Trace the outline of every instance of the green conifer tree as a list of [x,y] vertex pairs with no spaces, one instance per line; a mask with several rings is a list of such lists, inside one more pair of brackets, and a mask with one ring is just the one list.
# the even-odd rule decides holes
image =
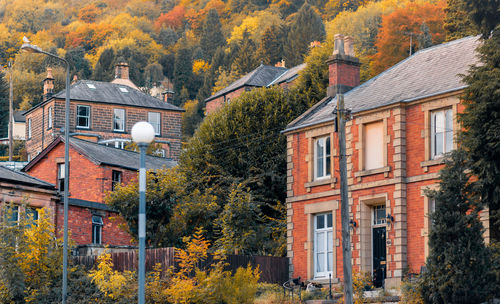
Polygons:
[[91,70],[89,61],[85,57],[85,49],[81,47],[77,47],[66,51],[65,58],[69,63],[70,67],[70,73],[73,75],[77,74],[79,79],[88,79],[91,75]]
[[189,83],[192,77],[192,50],[188,48],[182,48],[177,51],[175,55],[174,70],[173,78],[174,86],[174,91],[180,93],[183,87],[189,88]]
[[463,0],[464,2],[465,10],[468,14],[473,22],[479,30],[483,37],[488,37],[495,28],[500,22],[500,0]]
[[225,45],[225,41],[224,36],[222,32],[222,27],[219,18],[219,16],[216,9],[211,9],[208,13],[206,17],[202,26],[202,32],[200,40],[200,45],[203,51],[204,56],[207,60],[213,56],[217,48],[221,46]]
[[446,41],[449,41],[465,37],[470,35],[474,35],[479,34],[475,24],[471,21],[470,17],[464,9],[464,4],[463,0],[448,0],[447,5],[445,9],[445,22],[444,27],[446,34]]
[[104,81],[108,82],[113,80],[114,76],[114,66],[115,54],[113,48],[107,48],[102,52],[100,56],[93,72],[92,79],[100,81]]
[[4,72],[0,71],[0,138],[4,138],[8,136],[8,131],[9,111],[9,93],[8,76],[6,76]]
[[435,201],[435,211],[430,215],[431,223],[429,238],[429,244],[430,252],[426,262],[427,269],[422,278],[422,295],[426,303],[443,303],[466,304],[481,303],[487,300],[491,293],[494,282],[490,270],[490,255],[482,236],[483,228],[478,215],[479,208],[477,200],[474,194],[474,184],[470,182],[470,177],[466,172],[466,154],[461,150],[453,152],[444,169],[440,171],[440,189],[436,191],[430,191],[426,194]]
[[259,47],[257,51],[257,56],[264,64],[273,65],[283,59],[283,51],[284,37],[283,32],[278,25],[273,24],[264,31]]
[[256,51],[256,47],[254,41],[250,37],[250,33],[245,29],[242,39],[238,44],[239,45],[238,52],[233,62],[232,67],[238,74],[246,74],[254,69],[258,66],[258,62],[255,55]]
[[429,47],[433,45],[432,40],[432,36],[429,28],[425,22],[423,22],[420,28],[420,32],[421,31],[417,38],[419,47],[419,49],[424,49]]
[[468,86],[465,90],[464,97],[465,111],[459,118],[465,130],[462,134],[461,142],[467,153],[470,163],[471,170],[478,179],[482,200],[490,209],[490,235],[493,240],[500,241],[500,164],[499,160],[500,150],[500,25],[493,32],[490,38],[483,41],[484,43],[478,50],[480,57],[480,64],[472,67],[469,73],[464,79]]
[[292,66],[302,63],[304,59],[304,55],[307,53],[310,42],[315,41],[323,41],[325,37],[325,28],[321,18],[309,4],[305,3],[298,12],[294,20],[290,26],[290,30],[288,34],[288,42],[284,49],[287,65]]

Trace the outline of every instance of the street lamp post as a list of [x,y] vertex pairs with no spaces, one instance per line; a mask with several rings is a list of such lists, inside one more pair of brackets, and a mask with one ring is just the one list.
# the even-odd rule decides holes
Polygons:
[[66,92],[65,101],[65,122],[64,129],[65,141],[64,180],[64,228],[63,251],[63,256],[62,303],[66,304],[67,296],[67,283],[68,275],[67,277],[68,255],[68,204],[69,182],[69,124],[70,112],[69,114],[70,106],[70,67],[68,61],[56,55],[44,51],[39,47],[30,43],[30,42],[26,37],[22,38],[24,43],[21,47],[22,50],[32,53],[40,53],[57,59],[65,63],[66,69],[66,79],[65,88]]
[[146,196],[146,171],[145,160],[147,147],[153,140],[155,136],[155,132],[153,126],[147,122],[142,121],[135,124],[132,128],[131,133],[133,141],[138,144],[140,151],[139,187],[139,227],[138,231],[139,243],[138,291],[138,304],[145,304],[145,250],[146,228],[146,208],[145,204]]

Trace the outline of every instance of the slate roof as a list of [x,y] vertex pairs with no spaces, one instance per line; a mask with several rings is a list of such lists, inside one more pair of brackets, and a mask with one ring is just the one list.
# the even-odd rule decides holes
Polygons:
[[[461,79],[460,74],[466,74],[472,64],[478,63],[478,57],[475,50],[480,44],[479,36],[474,37],[468,37],[428,48],[417,52],[412,56],[402,61],[375,77],[348,92],[344,96],[345,106],[355,113],[401,102],[409,102],[427,97],[434,96],[463,89],[465,85]],[[336,98],[326,97],[289,124],[284,132],[290,131],[333,120],[332,112],[336,104]]]
[[14,122],[26,122],[26,119],[24,115],[26,111],[14,111],[14,116],[13,114]]
[[[184,111],[183,109],[160,100],[147,94],[124,85],[113,83],[88,80],[80,80],[70,86],[70,100],[75,100],[111,104],[131,106],[177,111]],[[65,89],[53,95],[52,98],[57,98],[64,99],[65,97],[66,91]],[[44,103],[42,103],[30,109],[27,113],[32,111]]]
[[301,63],[303,64],[298,65],[287,70],[286,72],[281,75],[271,83],[267,85],[268,87],[275,84],[280,84],[284,82],[289,82],[297,78],[298,77],[298,73],[303,70],[306,66],[306,63]]
[[25,173],[16,171],[0,165],[0,181],[6,181],[12,183],[18,183],[30,186],[33,186],[46,189],[55,190],[55,186],[54,185],[44,181],[31,176]]
[[214,99],[233,91],[246,86],[261,87],[265,87],[275,80],[277,78],[287,71],[287,68],[264,65],[261,65],[252,71],[211,96],[204,100],[207,102]]
[[[93,162],[99,165],[103,164],[111,166],[119,167],[131,170],[139,170],[139,153],[131,151],[123,150],[118,148],[107,146],[84,140],[72,137],[70,137],[70,146],[75,149]],[[146,169],[154,169],[171,168],[177,165],[177,162],[163,157],[157,157],[146,155]],[[32,167],[60,142],[64,142],[64,138],[60,137],[54,141],[36,157],[24,167],[23,171],[27,171]]]

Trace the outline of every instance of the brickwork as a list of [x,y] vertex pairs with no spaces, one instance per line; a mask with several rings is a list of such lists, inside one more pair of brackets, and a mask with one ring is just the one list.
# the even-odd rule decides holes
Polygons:
[[[95,136],[99,141],[111,139],[131,139],[130,131],[132,127],[137,121],[148,121],[148,112],[152,112],[161,113],[161,134],[154,139],[161,144],[167,153],[166,156],[175,160],[179,159],[181,148],[181,135],[182,113],[178,111],[174,111],[159,109],[152,109],[137,107],[90,102],[84,102],[70,100],[70,132]],[[26,115],[27,120],[32,118],[32,138],[26,141],[26,147],[28,154],[33,158],[53,141],[57,135],[61,135],[61,128],[64,128],[65,114],[64,99],[53,99],[52,101],[34,110]],[[76,113],[77,105],[85,105],[90,106],[90,128],[76,128]],[[114,109],[125,109],[125,131],[121,132],[113,131],[113,113]],[[46,129],[47,111],[49,106],[54,106],[54,110],[53,114],[54,126],[51,131]],[[40,127],[45,124],[44,128]]]
[[[137,172],[132,170],[109,166],[97,165],[74,149],[70,147],[69,152],[70,164],[69,197],[93,202],[104,203],[104,199],[106,195],[112,188],[112,171],[114,170],[122,172],[122,184],[127,184],[137,179]],[[73,240],[79,245],[90,244],[92,240],[92,214],[102,216],[104,224],[102,231],[102,243],[112,245],[130,245],[130,235],[122,228],[126,226],[124,221],[116,212],[105,211],[71,205],[69,208],[68,225]],[[64,162],[64,145],[61,141],[43,158],[38,161],[27,173],[37,178],[57,185],[57,165]],[[57,204],[56,220],[55,221],[57,229],[61,230],[63,226],[63,210],[61,204]]]
[[[427,141],[431,138],[425,131],[430,129],[429,120],[424,117],[433,109],[452,108],[455,115],[462,107],[458,105],[459,91],[453,95],[445,95],[419,100],[407,105],[396,105],[392,107],[363,113],[355,113],[353,119],[347,123],[346,128],[350,216],[357,223],[357,227],[351,230],[353,249],[352,253],[354,270],[371,271],[371,206],[385,204],[387,214],[394,216],[394,222],[386,225],[387,257],[386,287],[397,286],[405,269],[418,273],[425,260],[427,252],[428,210],[428,200],[425,196],[425,190],[437,183],[438,172],[443,166],[442,159],[430,160]],[[318,135],[333,129],[332,124],[323,124],[287,133],[288,177],[287,191],[288,237],[288,255],[291,261],[291,276],[313,279],[312,238],[312,218],[305,210],[322,203],[330,201],[338,201],[340,206],[338,152],[335,148],[338,144],[337,134],[332,135],[332,156],[334,177],[325,182],[314,181],[311,174],[313,163],[313,147],[314,134]],[[363,146],[363,125],[373,121],[382,121],[384,126],[384,147],[385,167],[378,170],[363,171],[362,150],[368,148]],[[333,276],[337,281],[342,279],[341,221],[340,216],[340,209],[332,209],[335,215],[334,228],[335,264]],[[459,128],[454,124],[454,132]]]
[[206,102],[206,111],[207,115],[214,112],[225,104],[228,103],[237,98],[244,92],[251,89],[251,87],[242,87],[238,89],[233,91]]

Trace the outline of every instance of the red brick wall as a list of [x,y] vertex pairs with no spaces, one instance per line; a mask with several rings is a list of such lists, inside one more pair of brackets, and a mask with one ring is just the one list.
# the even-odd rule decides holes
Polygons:
[[215,111],[221,107],[226,103],[234,101],[237,97],[238,97],[245,91],[251,89],[251,87],[243,87],[228,93],[212,100],[206,102],[206,111],[207,115]]
[[[68,211],[68,227],[71,239],[78,245],[92,244],[92,216],[93,214],[102,216],[103,223],[102,232],[102,244],[106,244],[110,245],[119,246],[131,245],[131,236],[124,230],[121,227],[126,225],[125,221],[117,213],[100,210],[94,210],[87,208],[76,206],[69,206]],[[59,236],[63,236],[63,227],[64,211],[63,206],[60,202],[57,206],[57,213],[56,222],[57,232]]]
[[[54,123],[55,102],[51,101],[32,112],[26,115],[26,144],[27,148],[31,154],[40,152],[52,142],[54,138],[53,134],[54,128],[48,129],[48,111],[49,107],[53,107],[53,121]],[[28,137],[28,119],[31,119],[32,134],[31,138]]]
[[[427,220],[424,210],[425,199],[423,195],[423,189],[438,182],[435,176],[443,166],[442,164],[430,165],[426,172],[420,163],[426,160],[424,131],[425,127],[424,117],[425,113],[422,109],[422,104],[413,104],[405,107],[404,121],[406,141],[406,172],[405,177],[406,193],[406,261],[411,272],[420,272],[420,267],[425,264],[425,244],[426,240],[423,234],[424,224]],[[306,160],[309,153],[309,141],[306,137],[306,130],[291,135],[292,163],[291,173],[293,177],[292,194],[288,199],[294,199],[301,195],[302,199],[291,203],[293,228],[290,233],[293,239],[292,247],[293,253],[293,276],[307,278],[307,251],[304,245],[307,241],[307,216],[304,212],[304,205],[326,201],[335,200],[339,201],[339,208],[336,213],[336,221],[334,225],[336,237],[340,241],[336,251],[336,265],[337,277],[342,278],[342,260],[340,218],[340,200],[339,195],[333,195],[317,198],[305,199],[305,195],[311,196],[338,189],[340,180],[338,162],[338,157],[333,157],[335,169],[334,174],[337,179],[334,189],[330,184],[306,188],[305,184],[309,182],[308,177],[309,168]],[[363,176],[360,182],[354,173],[361,170],[359,163],[360,152],[357,146],[359,138],[359,128],[355,118],[351,123],[350,136],[346,147],[351,149],[351,167],[349,174],[351,188],[358,186],[365,186],[362,190],[351,189],[352,212],[356,218],[361,208],[359,198],[365,196],[387,195],[386,207],[388,213],[394,215],[395,207],[395,195],[397,180],[391,184],[367,187],[365,183],[393,180],[396,164],[394,159],[395,117],[395,110],[390,110],[390,115],[387,119],[387,133],[389,140],[387,147],[387,165],[391,167],[391,171],[386,174],[382,173]],[[397,268],[395,260],[396,250],[396,230],[393,223],[387,233],[389,244],[387,250],[389,274],[394,275],[393,270]],[[360,229],[355,229],[350,231],[355,248],[352,253],[354,262],[360,255]],[[333,144],[334,149],[338,147],[338,139],[335,133]],[[458,105],[458,112],[462,110],[464,106]],[[359,269],[355,262],[354,269]]]
[[[130,132],[133,125],[139,121],[147,121],[148,117],[148,112],[157,112],[161,113],[161,135],[156,137],[156,141],[165,141],[170,143],[169,145],[165,144],[165,150],[171,154],[165,156],[178,160],[181,148],[181,130],[182,112],[158,109],[150,109],[135,107],[87,102],[71,101],[70,106],[70,132],[79,132],[89,134],[93,134],[99,136],[99,140],[104,140],[118,138],[131,138]],[[37,109],[27,115],[27,118],[32,117],[36,118],[36,126],[41,126],[41,118],[44,108],[54,104],[54,128],[55,133],[60,134],[60,129],[64,127],[64,100],[60,99],[55,99],[43,107]],[[77,105],[86,105],[91,106],[90,125],[90,129],[76,129],[76,111]],[[125,132],[117,132],[113,131],[113,109],[125,109]],[[34,132],[32,140],[27,140],[26,145],[28,154],[35,156],[40,151],[41,132],[37,131],[36,136]],[[55,137],[51,136],[44,143],[43,149],[50,144]]]

